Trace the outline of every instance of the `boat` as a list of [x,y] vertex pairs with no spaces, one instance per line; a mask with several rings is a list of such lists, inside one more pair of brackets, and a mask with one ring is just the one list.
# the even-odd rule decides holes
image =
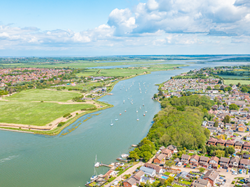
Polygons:
[[121,115],[121,114],[122,113],[118,114]]
[[142,115],[145,116],[145,114]]
[[95,175],[94,175],[89,179],[92,181],[97,179],[99,177]]
[[138,110],[135,111],[138,113]]
[[122,154],[121,156],[122,158],[126,158],[130,155],[128,154]]
[[113,126],[112,120],[111,119],[111,124],[109,125]]
[[126,110],[125,111],[126,113]]
[[139,118],[137,118],[137,121],[139,121]]
[[94,167],[95,165],[95,167],[99,167],[100,166],[100,162],[97,162],[97,156],[96,154],[95,161]]
[[117,121],[118,121],[118,119],[114,119]]

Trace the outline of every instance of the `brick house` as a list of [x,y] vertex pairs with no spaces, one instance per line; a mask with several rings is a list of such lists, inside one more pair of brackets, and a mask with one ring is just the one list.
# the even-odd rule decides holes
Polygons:
[[135,175],[132,176],[128,179],[123,182],[124,187],[137,187],[137,183],[138,185],[141,181],[142,176],[144,176],[144,172],[142,171],[137,172]]
[[184,163],[188,164],[190,159],[190,156],[185,154],[183,154],[181,158],[181,162]]
[[214,186],[219,177],[219,173],[213,170],[209,170],[211,171],[207,171],[203,178],[204,180],[208,180],[212,186]]
[[243,146],[243,150],[245,150],[249,151],[250,149],[250,142],[244,142]]
[[234,141],[230,140],[227,140],[225,143],[226,148],[227,147],[232,146],[234,146]]
[[170,150],[171,150],[172,154],[174,153],[178,153],[177,147],[172,145],[170,145],[166,148]]
[[238,167],[239,165],[239,158],[237,157],[232,157],[230,160],[229,167]]
[[199,158],[201,158],[197,155],[192,155],[190,159],[190,164],[194,166],[198,166],[199,164]]
[[248,159],[241,159],[239,164],[239,168],[245,168],[250,169],[250,160]]
[[219,161],[219,158],[215,156],[214,156],[212,157],[211,157],[209,161],[209,165],[213,168],[217,169]]
[[214,138],[210,138],[207,142],[208,145],[211,145],[216,146],[217,141],[218,140]]
[[167,156],[168,155],[163,154],[159,154],[158,156],[157,154],[153,161],[154,163],[158,163],[159,164],[164,163]]
[[222,139],[220,139],[218,140],[216,145],[226,146],[225,145],[225,143],[226,141]]
[[171,150],[166,148],[167,149],[163,149],[161,152],[161,153],[166,155],[166,159],[170,159],[172,156],[172,151]]
[[211,187],[211,185],[209,181],[207,180],[205,180],[200,178],[196,180],[191,184],[191,187]]
[[199,162],[199,164],[203,167],[207,168],[208,167],[209,157],[207,157],[201,156]]
[[222,168],[227,169],[229,167],[229,163],[230,159],[229,158],[221,157],[220,162],[219,163]]
[[158,174],[162,174],[164,172],[163,168],[157,165],[149,163],[145,163],[145,165],[143,166],[156,170],[157,175]]

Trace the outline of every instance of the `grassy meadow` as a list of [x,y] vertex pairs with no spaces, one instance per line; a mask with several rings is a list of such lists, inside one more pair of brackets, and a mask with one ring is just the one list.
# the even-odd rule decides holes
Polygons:
[[68,92],[52,90],[36,89],[32,89],[28,90],[22,91],[11,96],[7,98],[7,100],[16,101],[50,101],[65,102],[72,99],[72,98],[81,96],[81,94],[76,92]]
[[[58,118],[63,116],[65,114],[73,112],[78,110],[91,108],[95,105],[87,104],[62,104],[46,102],[46,101],[63,102],[68,101],[77,96],[79,96],[82,94],[75,92],[68,92],[51,90],[34,89],[30,90],[22,91],[4,99],[9,101],[0,101],[0,123],[13,123],[31,125],[37,125],[42,126],[47,124]],[[45,102],[39,102],[43,100]]]
[[162,71],[171,69],[178,66],[182,66],[183,65],[171,64],[154,64],[156,65],[151,65],[146,67],[142,67],[126,68],[107,69],[87,69],[83,72],[76,74],[78,76],[104,76],[121,77],[127,77],[129,76],[142,74],[146,72],[158,71]]
[[235,85],[239,83],[240,81],[241,85],[249,85],[250,84],[250,80],[224,80],[224,84],[229,85],[230,84],[234,84]]
[[13,123],[20,124],[33,125],[42,126],[47,124],[60,117],[61,117],[65,114],[73,112],[78,110],[90,108],[94,106],[95,105],[87,104],[63,104],[40,102],[32,102],[12,101],[0,101],[0,122],[5,123]]

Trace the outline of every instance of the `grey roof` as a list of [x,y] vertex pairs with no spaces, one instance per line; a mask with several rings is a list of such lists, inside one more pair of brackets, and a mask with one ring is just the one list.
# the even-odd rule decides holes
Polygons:
[[127,182],[132,185],[133,185],[138,182],[135,178],[132,177],[128,179],[124,182]]
[[146,174],[151,176],[152,175],[156,173],[156,170],[154,169],[143,166],[139,169],[142,171]]
[[208,178],[209,179],[213,181],[219,176],[219,173],[213,170],[211,170],[207,172],[206,173],[203,178],[204,179]]
[[193,187],[207,187],[209,181],[207,180],[205,180],[200,178],[195,181],[194,180],[194,184]]

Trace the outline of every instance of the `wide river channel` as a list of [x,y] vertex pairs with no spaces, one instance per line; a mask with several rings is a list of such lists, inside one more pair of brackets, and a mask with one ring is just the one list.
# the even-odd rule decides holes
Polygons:
[[[107,95],[99,100],[115,105],[114,107],[106,110],[101,111],[81,117],[76,122],[72,124],[59,135],[54,137],[22,133],[6,131],[0,131],[0,187],[76,187],[83,186],[90,178],[94,173],[94,165],[96,154],[98,161],[107,164],[114,162],[123,153],[128,153],[131,149],[131,144],[136,144],[146,136],[151,126],[154,115],[160,111],[160,104],[150,98],[157,92],[157,84],[161,83],[167,80],[172,76],[194,69],[224,65],[229,65],[229,63],[213,63],[209,62],[204,64],[189,64],[189,66],[176,70],[156,72],[149,74],[118,82],[112,91],[113,95]],[[103,174],[109,169],[105,168],[97,168],[97,174]],[[230,65],[237,65],[246,63],[230,63]],[[109,125],[113,122],[113,126]]]

